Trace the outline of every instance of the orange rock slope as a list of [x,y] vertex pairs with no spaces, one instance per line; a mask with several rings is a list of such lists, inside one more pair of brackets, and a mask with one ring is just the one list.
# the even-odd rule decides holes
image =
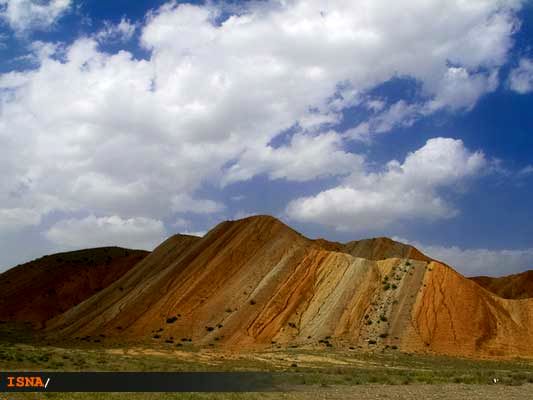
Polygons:
[[136,250],[131,250],[115,247],[109,247],[68,252],[47,256],[18,266],[0,274],[0,320],[7,321],[25,321],[40,323],[65,311],[86,299],[118,279],[148,254],[148,252]]
[[174,237],[166,241],[121,278],[95,295],[48,323],[49,332],[74,338],[98,335],[125,340],[146,340],[175,342],[187,341],[199,345],[213,344],[241,350],[265,346],[358,346],[364,349],[379,349],[387,346],[409,352],[425,352],[474,357],[533,357],[533,299],[507,300],[494,295],[441,263],[431,260],[412,247],[385,239],[374,239],[343,244],[307,239],[272,217],[260,216],[220,224],[202,238],[190,238],[185,246]]

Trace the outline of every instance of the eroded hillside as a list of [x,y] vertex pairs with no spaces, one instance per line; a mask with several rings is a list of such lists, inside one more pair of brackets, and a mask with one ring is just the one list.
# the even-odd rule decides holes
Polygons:
[[46,256],[18,266],[0,274],[0,320],[7,321],[26,321],[39,323],[60,314],[93,295],[121,277],[147,255],[147,251],[132,250],[115,247],[107,247],[69,252]]
[[533,356],[533,337],[530,333],[533,326],[532,300],[508,300],[497,297],[444,265],[431,260],[411,247],[384,238],[343,244],[308,239],[272,217],[261,216],[221,223],[204,237],[192,239],[185,246],[177,244],[175,237],[166,241],[128,273],[100,292],[48,323],[49,332],[72,338],[88,338],[100,335],[109,339],[155,341],[176,345],[187,344],[219,346],[241,350],[264,346],[345,346],[371,350],[387,347],[409,352],[415,351],[478,357]]

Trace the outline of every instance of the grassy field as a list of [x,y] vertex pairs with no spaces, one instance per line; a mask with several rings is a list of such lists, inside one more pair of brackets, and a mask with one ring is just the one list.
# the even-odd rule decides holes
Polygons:
[[0,365],[2,370],[76,371],[260,371],[281,372],[286,385],[343,385],[384,384],[397,385],[423,383],[430,384],[462,383],[467,384],[490,384],[495,377],[503,385],[519,385],[533,382],[533,366],[531,362],[522,360],[508,361],[478,361],[441,357],[403,354],[399,352],[367,353],[352,351],[309,349],[276,350],[242,354],[225,352],[214,349],[197,349],[191,346],[178,349],[172,346],[131,347],[125,348],[104,345],[79,347],[37,346],[30,344],[0,343]]
[[[424,398],[447,399],[456,397],[437,397],[445,392],[447,396],[460,388],[463,397],[474,398],[478,394],[484,398],[506,399],[516,392],[517,398],[533,391],[533,363],[527,360],[499,361],[472,360],[424,355],[411,355],[392,350],[372,353],[355,350],[320,347],[312,348],[271,349],[253,353],[233,353],[214,348],[199,349],[190,344],[146,343],[124,347],[105,342],[95,343],[78,342],[57,344],[41,341],[37,345],[35,339],[14,328],[4,329],[0,334],[0,370],[7,371],[255,371],[284,372],[276,375],[276,382],[284,388],[293,390],[285,393],[229,394],[132,394],[128,393],[102,394],[0,394],[0,400],[23,399],[257,399],[285,398],[289,399],[320,398],[351,398],[358,393],[363,398],[371,393],[390,393],[383,398],[414,399]],[[499,393],[497,388],[506,388],[503,394]],[[498,385],[492,383],[496,377]]]
[[191,393],[58,393],[36,394],[0,394],[0,400],[39,400],[43,399],[74,400],[184,400],[271,400],[279,399],[294,400],[346,400],[355,399],[420,400],[518,400],[529,399],[533,390],[533,385],[513,386],[465,385],[450,384],[446,385],[410,385],[406,386],[374,385],[326,387],[312,387],[306,390],[283,393],[243,393],[213,394]]

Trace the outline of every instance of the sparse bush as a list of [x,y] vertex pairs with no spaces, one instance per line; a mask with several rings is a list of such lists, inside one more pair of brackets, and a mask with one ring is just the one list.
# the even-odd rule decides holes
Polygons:
[[255,305],[256,303],[256,301],[252,299],[251,301],[250,299],[250,305]]
[[380,316],[380,321],[386,322],[388,320],[386,316],[383,314]]
[[173,317],[167,318],[166,321],[167,324],[171,324],[178,320],[177,316],[175,316]]

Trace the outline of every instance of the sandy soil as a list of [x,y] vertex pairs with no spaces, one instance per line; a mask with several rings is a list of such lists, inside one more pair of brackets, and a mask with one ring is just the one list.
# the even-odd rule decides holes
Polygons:
[[346,387],[339,386],[326,388],[320,387],[316,387],[311,390],[307,386],[304,393],[290,393],[276,394],[271,398],[276,398],[297,399],[304,398],[312,400],[317,399],[375,399],[406,400],[421,400],[425,399],[436,400],[457,400],[461,399],[476,400],[521,400],[533,398],[533,385],[512,386],[490,385],[464,385],[450,384],[448,385],[406,385],[400,386],[378,385],[366,385]]

